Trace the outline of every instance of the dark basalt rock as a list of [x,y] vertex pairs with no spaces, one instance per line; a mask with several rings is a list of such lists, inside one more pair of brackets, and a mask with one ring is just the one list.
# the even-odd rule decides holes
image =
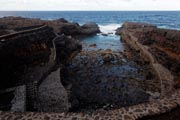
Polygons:
[[103,61],[106,63],[110,62],[114,60],[114,56],[111,54],[104,54],[106,55],[102,56]]
[[8,29],[7,28],[7,26],[5,25],[0,25],[0,30]]
[[55,36],[51,28],[47,26],[46,26],[42,28],[41,29],[27,32],[22,32],[12,35],[5,37],[0,37],[0,42],[1,40],[0,47],[0,58],[1,56],[0,63],[0,74],[1,78],[0,85],[1,89],[14,86],[15,85],[19,85],[23,84],[27,82],[26,80],[21,80],[21,77],[25,75],[25,74],[30,68],[41,65],[42,63],[46,63],[49,61],[49,57],[51,53],[50,47],[51,49],[52,45],[52,40]]
[[92,45],[89,45],[89,47],[96,47],[98,45],[94,44],[90,44]]
[[114,34],[119,35],[121,34],[121,31],[122,27],[120,27],[116,29],[116,33]]
[[59,63],[61,62],[62,64],[64,60],[64,63],[70,55],[74,52],[78,50],[81,50],[82,48],[82,47],[78,40],[75,39],[71,37],[67,37],[66,35],[61,35],[60,37],[56,38],[54,42],[55,42],[57,54],[57,62]]
[[128,29],[132,29],[145,28],[158,28],[156,26],[151,24],[145,23],[131,22],[125,22],[122,26],[122,28]]
[[100,31],[98,25],[95,23],[92,22],[84,24],[81,28],[81,34],[88,35],[93,35],[99,33],[100,33]]
[[74,23],[65,23],[64,25],[63,23],[59,29],[59,34],[62,34],[74,36],[82,35],[84,36],[93,35],[99,33],[100,33],[100,31],[98,25],[95,23],[89,23],[85,24],[82,26],[78,25],[80,24]]
[[64,23],[68,23],[68,21],[66,19],[62,18],[55,20],[58,22]]
[[144,32],[145,30],[147,31],[158,28],[154,25],[149,24],[145,23],[131,22],[126,22],[121,26],[123,27],[121,27],[116,30],[116,35],[120,35],[123,29],[124,30],[135,29],[133,30],[137,29],[136,30],[140,28],[141,29],[145,29]]
[[59,34],[61,35],[62,34],[76,36],[74,35],[79,35],[80,33],[80,26],[74,23],[65,23],[67,24],[62,24],[62,25],[59,29]]
[[104,36],[108,36],[110,34],[103,33],[100,35]]

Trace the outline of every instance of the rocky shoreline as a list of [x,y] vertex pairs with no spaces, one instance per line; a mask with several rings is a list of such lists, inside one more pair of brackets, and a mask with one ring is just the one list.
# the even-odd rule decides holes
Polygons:
[[[37,19],[32,19],[17,17],[6,17],[0,19],[1,30],[0,33],[3,34],[0,38],[0,52],[1,60],[0,67],[1,81],[0,88],[3,96],[7,90],[13,88],[10,93],[14,93],[16,91],[16,87],[25,85],[26,86],[23,92],[26,93],[25,98],[27,97],[26,102],[23,102],[22,107],[25,107],[21,110],[26,111],[38,110],[39,103],[37,98],[38,94],[38,88],[41,84],[51,73],[57,69],[66,62],[66,61],[71,55],[73,53],[80,50],[82,48],[78,40],[76,40],[70,32],[73,31],[79,35],[87,36],[95,34],[101,31],[95,23],[88,23],[82,26],[60,19],[55,21],[45,21]],[[2,105],[2,109],[6,110],[6,105]],[[4,31],[9,31],[6,35]],[[11,105],[11,103],[7,103],[7,106]],[[49,104],[54,104],[49,101]],[[59,73],[58,73],[60,78],[60,71]],[[18,109],[17,111],[22,111]],[[67,32],[69,33],[67,36]],[[24,101],[24,99],[21,100]]]
[[[117,29],[116,34],[121,36],[121,40],[125,43],[125,52],[113,51],[109,49],[105,50],[83,51],[82,46],[78,39],[84,37],[95,35],[101,31],[96,23],[88,23],[81,26],[77,23],[72,23],[62,18],[54,21],[48,21],[37,19],[32,19],[17,17],[0,18],[0,54],[1,58],[0,65],[1,83],[0,98],[3,98],[0,104],[0,108],[8,111],[10,110],[23,112],[28,111],[49,112],[47,113],[28,113],[0,112],[0,118],[5,119],[9,117],[23,119],[45,119],[46,116],[49,119],[102,119],[111,118],[118,119],[133,120],[148,116],[155,115],[167,112],[179,106],[179,89],[180,85],[179,77],[180,59],[179,52],[180,32],[175,30],[170,30],[160,29],[153,25],[142,23],[135,23],[127,22],[122,25],[122,27]],[[60,112],[58,114],[50,112]]]

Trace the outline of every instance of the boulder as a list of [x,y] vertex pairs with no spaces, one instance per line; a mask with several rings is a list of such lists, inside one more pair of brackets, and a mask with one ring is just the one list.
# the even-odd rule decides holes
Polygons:
[[78,24],[74,23],[65,23],[67,24],[62,24],[59,29],[59,33],[57,34],[62,34],[74,36],[77,35],[79,35],[81,31],[80,30],[80,26]]
[[68,23],[68,21],[66,19],[62,18],[55,20],[58,22],[64,23]]
[[59,28],[59,33],[57,34],[62,34],[74,36],[78,36],[78,35],[82,36],[82,35],[84,36],[93,35],[100,32],[98,25],[95,23],[89,23],[85,24],[82,26],[81,26],[77,23],[73,23],[67,22],[69,23],[62,23]]
[[107,54],[103,56],[102,57],[102,58],[105,63],[110,63],[108,62],[114,61],[114,56],[111,54]]
[[114,61],[115,58],[114,57],[112,53],[112,50],[110,49],[106,49],[104,53],[101,54],[102,58],[102,60],[106,63],[111,63],[109,62]]
[[108,34],[104,33],[100,34],[103,36],[108,36]]
[[98,45],[94,44],[90,44],[92,45],[89,45],[89,47],[96,47]]
[[119,35],[121,34],[121,31],[122,27],[120,27],[116,29],[116,33],[114,34]]
[[86,35],[93,35],[101,32],[100,31],[100,30],[97,24],[93,22],[91,22],[84,24],[81,28],[81,34]]

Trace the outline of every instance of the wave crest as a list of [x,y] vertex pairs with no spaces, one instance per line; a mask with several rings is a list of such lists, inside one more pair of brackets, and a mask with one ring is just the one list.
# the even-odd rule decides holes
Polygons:
[[115,30],[120,27],[121,27],[121,24],[109,24],[107,25],[99,25],[100,30],[102,33],[109,34],[110,33],[115,34]]

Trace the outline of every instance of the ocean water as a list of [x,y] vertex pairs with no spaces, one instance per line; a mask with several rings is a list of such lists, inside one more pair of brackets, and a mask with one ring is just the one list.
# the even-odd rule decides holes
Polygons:
[[114,25],[118,24],[119,25],[126,21],[130,21],[143,22],[154,24],[158,26],[159,27],[165,28],[180,29],[180,11],[43,11],[45,12],[39,11],[14,11],[9,11],[3,12],[5,11],[0,11],[0,17],[9,16],[19,16],[31,18],[39,18],[45,20],[52,20],[60,18],[64,18],[72,22],[77,22],[81,24],[88,22],[95,22],[99,24],[100,25],[110,25],[110,24]]
[[180,30],[180,11],[42,11],[9,11],[3,12],[5,11],[0,11],[0,17],[9,16],[18,16],[30,18],[39,18],[45,20],[54,20],[60,18],[64,18],[72,22],[76,22],[80,24],[83,24],[87,22],[94,22],[98,24],[102,33],[113,33],[106,36],[101,35],[103,34],[99,34],[96,36],[85,38],[83,42],[85,46],[83,47],[86,47],[91,44],[97,44],[96,48],[105,49],[111,48],[114,49],[123,50],[123,46],[119,41],[119,37],[114,34],[116,29],[121,26],[124,22],[128,21],[135,22],[143,22],[152,24],[156,25],[160,28],[163,28],[176,29]]

